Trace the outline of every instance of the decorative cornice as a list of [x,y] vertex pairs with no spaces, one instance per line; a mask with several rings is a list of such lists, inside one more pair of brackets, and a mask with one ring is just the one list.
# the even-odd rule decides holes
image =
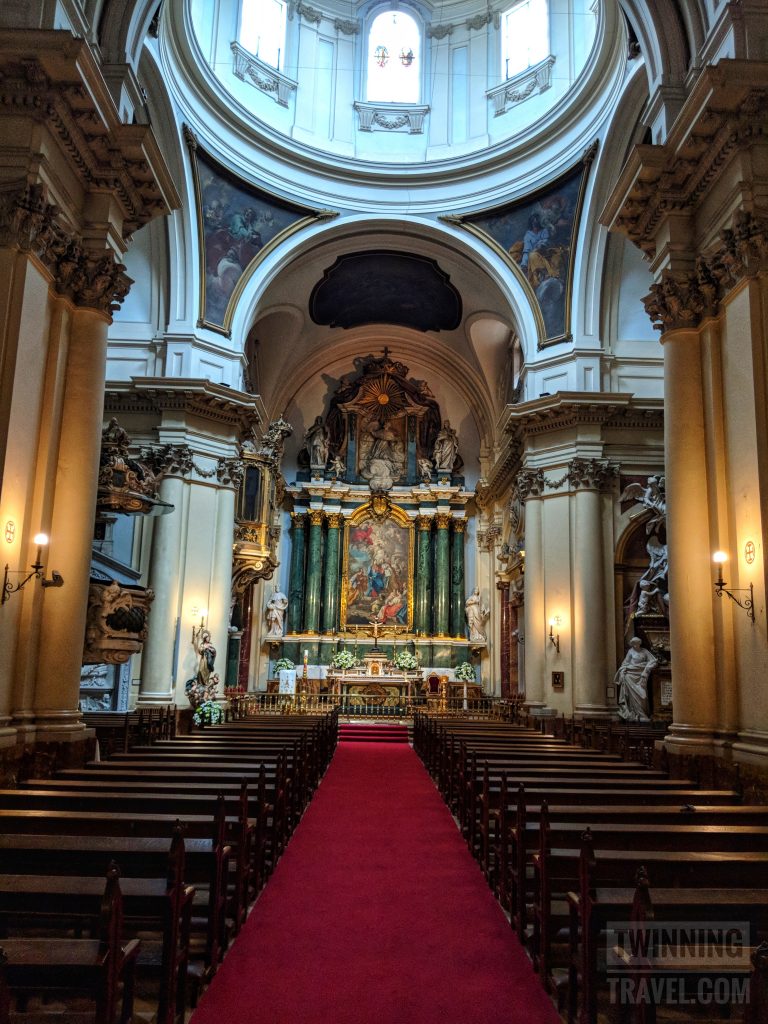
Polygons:
[[336,30],[346,35],[355,35],[359,33],[360,29],[360,23],[356,20],[342,19],[336,18],[333,23]]
[[484,28],[493,21],[493,15],[490,11],[484,14],[478,14],[467,19],[465,23],[468,30],[473,30],[478,31]]
[[544,60],[496,86],[486,91],[486,97],[494,104],[494,116],[498,117],[504,114],[508,110],[529,98],[550,89],[552,70],[556,60],[555,55],[549,55]]
[[[676,120],[664,145],[639,145],[635,147],[600,218],[604,225],[625,235],[651,258],[655,258],[663,236],[665,242],[659,256],[678,262],[687,260],[689,271],[698,253],[680,251],[670,244],[661,227],[670,220],[696,216],[705,196],[711,194],[714,183],[722,177],[737,154],[765,144],[768,139],[768,90],[765,85],[768,63],[726,59],[704,69]],[[707,211],[708,222],[700,225],[699,236],[706,239],[707,230],[717,228]],[[680,237],[695,237],[697,232],[689,227]]]
[[105,397],[105,411],[111,414],[181,412],[231,426],[238,436],[243,436],[259,421],[257,401],[255,397],[238,390],[197,378],[179,378],[145,377],[134,381],[107,382]]
[[180,206],[180,197],[149,125],[123,124],[88,42],[53,31],[35,33],[33,49],[30,34],[0,31],[0,123],[5,116],[17,121],[21,117],[42,125],[54,137],[86,193],[108,192],[120,205],[122,238],[126,239],[150,220]]
[[455,26],[450,23],[443,23],[436,25],[430,25],[427,27],[426,34],[428,38],[434,38],[438,40],[442,40],[448,36],[452,35]]
[[288,6],[288,18],[293,21],[294,16],[298,14],[302,18],[309,23],[319,25],[323,18],[322,12],[298,0],[298,2],[290,2]]
[[295,92],[298,83],[283,74],[245,49],[238,42],[232,41],[231,48],[234,58],[233,72],[237,78],[250,83],[260,90],[273,98],[278,105],[288,107],[291,94]]

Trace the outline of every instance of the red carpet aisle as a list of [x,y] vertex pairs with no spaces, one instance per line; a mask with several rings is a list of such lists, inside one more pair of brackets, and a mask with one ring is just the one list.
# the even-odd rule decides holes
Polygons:
[[408,746],[396,744],[340,743],[327,775],[247,923],[192,1018],[192,1024],[553,1024],[558,1020],[419,759]]

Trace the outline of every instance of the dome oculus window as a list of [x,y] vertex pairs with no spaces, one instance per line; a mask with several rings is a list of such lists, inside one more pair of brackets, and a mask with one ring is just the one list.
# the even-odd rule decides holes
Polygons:
[[367,82],[366,97],[369,102],[417,103],[420,99],[421,31],[414,18],[400,10],[388,10],[379,14],[372,22],[368,38]]
[[241,45],[269,65],[280,71],[285,45],[287,5],[286,0],[243,0],[240,39]]
[[546,58],[550,53],[548,0],[521,0],[502,13],[501,32],[501,68],[503,78],[508,79],[516,76]]

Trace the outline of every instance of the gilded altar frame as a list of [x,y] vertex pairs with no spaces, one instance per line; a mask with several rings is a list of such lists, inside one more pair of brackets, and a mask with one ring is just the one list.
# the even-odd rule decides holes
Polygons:
[[[414,626],[414,554],[416,533],[414,521],[401,509],[391,504],[385,495],[374,495],[370,502],[360,506],[344,521],[344,530],[339,624],[342,632],[349,632],[358,627],[371,625],[376,615],[395,607],[396,601],[386,602],[386,598],[399,595],[400,606],[388,622],[386,616],[380,626],[389,634],[412,634]],[[388,578],[384,566],[378,574],[376,556],[379,550],[384,551],[391,573]],[[387,580],[387,584],[379,589],[378,575]],[[361,583],[365,583],[366,593],[360,595]],[[364,571],[365,577],[360,580],[360,570]]]

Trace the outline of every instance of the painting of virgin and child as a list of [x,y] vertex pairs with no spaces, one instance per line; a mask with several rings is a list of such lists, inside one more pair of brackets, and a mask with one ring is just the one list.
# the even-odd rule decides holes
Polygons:
[[410,532],[407,526],[400,525],[392,519],[382,520],[370,518],[348,527],[347,544],[346,625],[364,625],[374,622],[389,626],[408,628],[409,624],[410,549]]

